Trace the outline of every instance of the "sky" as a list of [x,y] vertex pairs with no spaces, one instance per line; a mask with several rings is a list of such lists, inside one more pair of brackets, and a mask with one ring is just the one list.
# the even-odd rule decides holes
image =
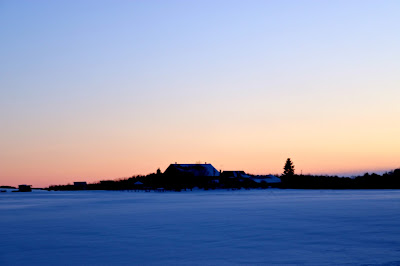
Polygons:
[[231,1],[27,1],[0,0],[0,185],[30,184],[36,186],[121,178],[155,172],[159,167],[163,172],[170,163],[211,163],[219,170],[241,170],[255,174],[281,174],[286,158],[292,158],[297,173],[324,174],[345,174],[384,171],[400,167],[400,33],[400,1]]

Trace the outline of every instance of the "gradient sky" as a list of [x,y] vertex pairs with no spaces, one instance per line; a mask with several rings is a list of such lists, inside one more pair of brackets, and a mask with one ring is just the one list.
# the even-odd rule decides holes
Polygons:
[[38,187],[77,181],[98,181],[154,172],[160,167],[163,172],[170,163],[210,162],[219,170],[243,170],[253,174],[281,173],[286,158],[291,157],[298,173],[334,174],[389,170],[400,167],[400,1],[390,1],[187,1],[0,1],[0,185],[31,184]]

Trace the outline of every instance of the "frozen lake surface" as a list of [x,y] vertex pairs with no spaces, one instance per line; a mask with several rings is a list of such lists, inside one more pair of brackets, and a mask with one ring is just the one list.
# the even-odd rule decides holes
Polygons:
[[57,192],[37,191],[30,193],[0,193],[0,265],[239,265],[400,265],[400,191],[394,190],[287,190],[270,189],[264,190],[170,192],[160,193],[100,191]]

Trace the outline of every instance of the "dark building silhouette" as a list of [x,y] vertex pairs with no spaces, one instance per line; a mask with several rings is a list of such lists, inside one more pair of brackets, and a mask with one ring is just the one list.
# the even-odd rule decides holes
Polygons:
[[247,174],[243,171],[224,171],[221,173],[221,177],[228,178],[250,178],[250,175]]
[[213,177],[220,176],[220,172],[216,169],[210,164],[172,164],[165,170],[164,174],[166,175],[175,176],[179,176],[186,175],[196,177]]
[[256,176],[252,176],[251,179],[252,180],[257,183],[275,184],[281,183],[281,179],[280,178],[273,175],[260,175]]
[[32,185],[19,185],[19,186],[18,192],[30,192],[32,191],[31,186]]

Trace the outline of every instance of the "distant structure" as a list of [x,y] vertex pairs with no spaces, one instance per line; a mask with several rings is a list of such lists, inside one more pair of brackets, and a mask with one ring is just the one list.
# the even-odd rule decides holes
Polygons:
[[74,182],[74,188],[78,190],[86,190],[87,188],[87,182],[81,181],[79,182]]
[[31,186],[32,185],[27,185],[23,184],[25,185],[19,185],[18,190],[18,192],[30,192],[32,191]]
[[251,176],[247,174],[243,171],[224,171],[221,173],[221,177],[228,178],[250,178]]
[[281,183],[281,179],[280,178],[273,175],[267,175],[263,176],[259,175],[260,176],[252,176],[250,179],[257,183],[263,183],[272,184]]
[[220,176],[220,172],[210,164],[204,163],[206,164],[180,164],[174,163],[176,164],[172,164],[165,170],[164,174],[173,176],[179,175],[177,176],[184,175],[190,175],[196,177],[215,177]]

